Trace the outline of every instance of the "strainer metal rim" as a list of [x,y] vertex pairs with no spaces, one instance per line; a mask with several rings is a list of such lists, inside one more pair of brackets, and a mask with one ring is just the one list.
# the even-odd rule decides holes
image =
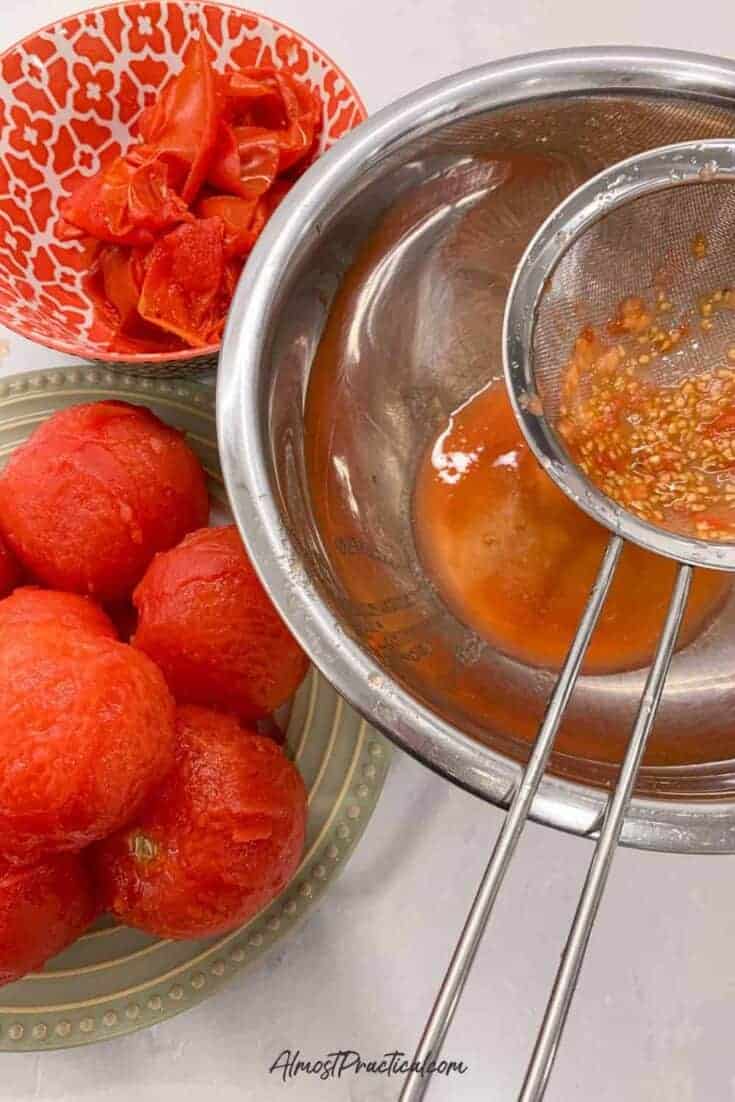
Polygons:
[[561,438],[543,412],[536,383],[534,341],[538,309],[546,287],[563,257],[588,228],[620,207],[643,196],[703,182],[703,173],[717,183],[735,180],[735,139],[713,139],[668,145],[618,162],[583,183],[555,208],[530,241],[514,273],[507,298],[502,337],[504,374],[511,404],[531,450],[558,487],[596,521],[624,538],[654,552],[682,562],[724,570],[735,570],[735,542],[712,543],[666,531],[639,518],[603,494],[569,456]]
[[[269,358],[276,318],[292,273],[329,226],[330,219],[379,171],[380,165],[414,139],[462,119],[512,104],[554,95],[631,93],[675,93],[735,103],[735,63],[714,57],[660,48],[619,47],[549,51],[482,65],[431,84],[383,109],[338,143],[306,173],[274,214],[252,253],[236,291],[223,339],[218,380],[218,432],[223,470],[233,512],[258,573],[281,614],[315,664],[350,703],[403,749],[466,789],[498,805],[506,807],[522,772],[519,764],[481,744],[435,715],[397,684],[389,682],[380,666],[347,634],[314,585],[283,522],[271,476],[268,407]],[[686,801],[634,798],[621,838],[624,844],[670,852],[735,853],[735,800]],[[541,823],[581,835],[595,835],[607,804],[605,790],[547,775],[534,802],[531,817]]]

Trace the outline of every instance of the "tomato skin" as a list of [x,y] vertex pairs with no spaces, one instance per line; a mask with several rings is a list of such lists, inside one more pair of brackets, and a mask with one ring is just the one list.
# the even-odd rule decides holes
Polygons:
[[100,242],[85,282],[96,309],[95,329],[118,347],[204,348],[219,340],[243,259],[249,253],[271,213],[309,162],[319,136],[323,109],[318,94],[288,71],[266,66],[221,73],[214,69],[212,50],[203,38],[190,42],[181,69],[137,120],[138,143],[83,184],[63,203],[56,231],[60,240],[91,239]]
[[219,218],[224,226],[224,245],[228,256],[242,256],[248,253],[252,248],[265,220],[259,218],[258,213],[260,204],[258,199],[249,200],[229,195],[213,195],[200,200],[197,209],[202,218]]
[[220,218],[206,218],[178,227],[157,242],[151,252],[138,306],[139,313],[145,320],[175,334],[191,346],[204,346],[209,343],[211,331],[220,319],[219,299],[225,269],[224,224]]
[[150,246],[157,234],[177,223],[192,219],[187,206],[171,187],[169,176],[169,165],[163,160],[146,160],[139,150],[117,159],[95,176],[84,182],[70,198],[62,203],[61,210],[65,225],[62,234],[68,238],[81,234],[90,236],[107,243],[129,247]]
[[311,91],[304,85],[295,81],[289,73],[280,71],[275,74],[278,85],[282,92],[289,116],[289,123],[286,133],[280,138],[281,149],[280,172],[285,172],[304,159],[312,150],[318,134],[321,121],[321,111]]
[[118,314],[120,330],[124,332],[129,331],[139,317],[138,304],[142,282],[140,268],[134,253],[117,246],[106,246],[100,252],[98,260],[105,295],[110,304],[114,307]]
[[275,119],[274,126],[284,126],[286,121],[280,95],[272,79],[267,79],[274,73],[272,69],[250,68],[228,74],[224,88],[227,101],[227,113],[230,118],[238,117],[242,120],[255,110],[265,118]]
[[280,156],[280,146],[277,137],[270,131],[261,128],[245,127],[234,128],[222,122],[213,159],[210,165],[207,181],[214,189],[247,199],[256,199],[266,192],[272,185],[279,170]]
[[[233,195],[208,195],[198,201],[197,214],[204,218],[219,218],[223,223],[225,230],[225,252],[227,257],[236,260],[246,257],[258,239],[264,226],[272,214],[291,189],[292,184],[291,180],[277,180],[269,190],[258,199],[246,199]],[[234,283],[227,302],[231,300],[235,289]],[[226,272],[224,282],[228,281]]]
[[237,195],[240,187],[240,157],[234,132],[231,126],[225,121],[221,120],[209,169],[206,184],[217,190]]
[[[280,152],[278,173],[283,173],[303,159],[312,150],[321,126],[321,103],[308,86],[296,80],[289,71],[262,67],[243,70],[230,84],[230,99],[236,102],[235,115],[246,128],[264,129],[272,132],[278,144]],[[242,89],[258,89],[248,96]],[[269,88],[271,95],[265,95],[262,88]]]
[[216,141],[222,105],[221,91],[212,66],[211,53],[203,37],[191,42],[184,57],[184,67],[177,77],[167,85],[156,101],[140,118],[138,127],[146,145],[156,152],[182,161],[188,168],[180,197],[188,204],[194,200],[205,179]]

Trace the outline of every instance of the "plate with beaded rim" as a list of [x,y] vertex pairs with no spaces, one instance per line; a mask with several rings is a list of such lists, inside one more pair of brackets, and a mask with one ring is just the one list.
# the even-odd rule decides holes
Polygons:
[[[156,1024],[205,999],[284,936],[311,910],[340,872],[357,843],[378,800],[389,763],[389,744],[352,710],[313,668],[284,716],[287,752],[298,765],[307,787],[309,804],[305,852],[294,878],[276,900],[244,926],[224,936],[196,941],[177,941],[155,938],[102,917],[89,931],[38,973],[0,989],[0,1051],[31,1051],[89,1044]],[[0,378],[0,467],[41,421],[59,409],[91,400],[118,399],[145,405],[164,421],[182,430],[204,464],[216,514],[228,509],[217,454],[213,385],[187,380],[135,378],[84,364]]]

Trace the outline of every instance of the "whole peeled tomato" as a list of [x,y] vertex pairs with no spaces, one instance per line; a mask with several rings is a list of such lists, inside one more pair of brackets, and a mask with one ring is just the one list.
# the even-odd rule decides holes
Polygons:
[[11,592],[19,582],[21,575],[20,568],[14,557],[9,550],[4,541],[0,537],[0,598]]
[[177,702],[199,704],[229,712],[250,723],[280,707],[297,689],[308,669],[308,660],[278,615],[250,563],[235,526],[204,529],[189,535],[173,550],[157,555],[133,596],[139,620],[132,644],[147,653],[163,672]]
[[133,823],[91,849],[101,904],[123,922],[159,936],[177,938],[202,937],[222,933],[248,920],[279,893],[297,869],[303,848],[306,816],[306,792],[299,772],[272,740],[243,730],[235,718],[191,705],[177,709],[177,761],[165,782]]
[[0,985],[12,982],[39,968],[82,934],[95,916],[96,908],[91,877],[85,860],[78,854],[56,854],[31,865],[16,866],[0,860]]
[[0,529],[11,550],[34,577],[49,587],[91,595],[103,601],[119,601],[129,595],[157,551],[174,546],[185,534],[208,521],[208,498],[203,468],[179,432],[166,426],[147,409],[114,400],[70,407],[51,416],[13,454],[0,477]]
[[32,625],[77,630],[90,634],[116,639],[117,635],[114,625],[102,609],[89,598],[76,594],[52,590],[46,590],[32,586],[23,586],[16,589],[7,597],[0,601],[0,640],[10,628],[20,629]]
[[18,631],[4,633],[0,643],[0,855],[19,863],[30,862],[48,853],[77,850],[111,832],[129,820],[155,786],[161,782],[173,763],[174,731],[174,704],[161,674],[145,656],[125,644],[81,631],[29,624]]

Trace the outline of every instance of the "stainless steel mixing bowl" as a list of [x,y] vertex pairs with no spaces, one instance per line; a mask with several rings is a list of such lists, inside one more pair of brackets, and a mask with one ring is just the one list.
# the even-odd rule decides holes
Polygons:
[[[417,554],[412,525],[412,488],[419,457],[447,414],[502,370],[500,336],[506,291],[515,266],[531,235],[562,197],[602,168],[645,149],[691,139],[735,134],[735,64],[715,58],[650,49],[609,48],[536,54],[474,69],[424,88],[372,117],[311,169],[278,210],[251,256],[235,296],[219,363],[218,425],[223,467],[235,515],[258,570],[283,616],[320,669],[355,707],[405,749],[458,784],[498,804],[508,805],[555,676],[507,658],[473,633],[442,603]],[[627,844],[672,851],[735,852],[735,676],[735,600],[729,599],[704,634],[674,658],[660,713],[623,833]],[[546,779],[532,807],[534,819],[581,834],[596,833],[646,677],[643,671],[580,679]],[[319,427],[309,435],[312,486],[305,457],[306,398],[311,375],[310,408],[319,403]]]

